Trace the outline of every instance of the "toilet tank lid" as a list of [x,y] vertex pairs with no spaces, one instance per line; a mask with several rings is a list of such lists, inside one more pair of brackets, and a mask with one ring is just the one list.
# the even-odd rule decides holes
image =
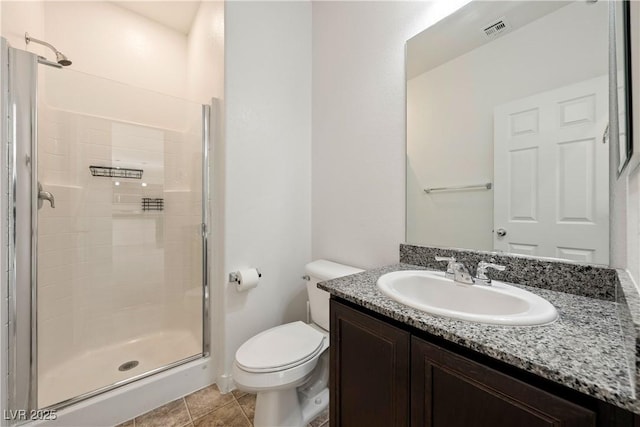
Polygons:
[[341,264],[326,260],[316,260],[305,265],[305,272],[311,277],[316,278],[322,281],[336,278],[358,273],[364,271],[364,270],[354,267]]

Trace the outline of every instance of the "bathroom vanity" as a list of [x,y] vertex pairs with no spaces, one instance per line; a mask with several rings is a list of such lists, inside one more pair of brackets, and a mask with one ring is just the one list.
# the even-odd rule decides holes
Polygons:
[[[608,289],[607,274],[616,270],[566,263],[540,261],[514,257],[513,262],[522,264],[523,280],[535,280],[536,275],[527,275],[538,268],[546,269],[549,278],[536,286],[517,285],[548,300],[557,308],[560,318],[551,324],[531,327],[488,325],[433,316],[394,301],[380,292],[375,283],[380,276],[391,271],[434,268],[403,263],[321,283],[319,287],[331,293],[331,426],[431,426],[435,427],[480,426],[602,426],[610,427],[639,425],[636,413],[640,412],[636,401],[635,328],[625,301],[617,302],[613,298],[625,296],[622,289]],[[585,273],[597,279],[588,283],[593,295],[580,295],[578,284],[570,278],[553,275],[560,271],[569,272],[573,267],[573,277]],[[432,249],[426,247],[420,257],[411,252],[417,247],[402,245],[401,262],[411,260],[417,264],[428,264]],[[478,256],[471,251],[462,251],[457,255]]]
[[[620,254],[610,253],[610,232],[615,238],[617,212],[609,212],[610,190],[632,154],[630,139],[628,50],[630,2],[471,2],[406,42],[407,157],[406,177],[406,245],[400,246],[400,264],[318,284],[331,294],[331,426],[533,427],[564,426],[640,427],[638,391],[640,304],[637,290],[624,271],[606,267]],[[538,322],[538,326],[506,326],[446,317],[432,309],[461,307],[483,316],[477,292],[440,291],[436,282],[447,278],[444,272],[425,289],[415,282],[395,293],[376,284],[381,275],[402,270],[445,270],[435,258],[455,257],[464,269],[450,272],[478,276],[476,268],[481,262],[505,271],[492,271],[490,276],[550,302],[559,316],[552,323]],[[608,91],[616,85],[623,96],[616,100]]]
[[522,426],[633,426],[633,418],[631,413],[548,382],[507,365],[498,363],[436,338],[380,317],[360,307],[335,299],[331,303],[332,356],[331,425],[342,426],[479,426],[505,427]]

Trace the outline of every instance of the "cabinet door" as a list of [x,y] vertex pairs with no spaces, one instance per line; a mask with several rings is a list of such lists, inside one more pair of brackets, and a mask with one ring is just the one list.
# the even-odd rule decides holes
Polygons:
[[412,391],[411,412],[412,426],[447,427],[516,427],[520,426],[535,427],[587,427],[596,425],[596,413],[487,367],[414,337],[412,343]]
[[410,334],[375,318],[352,309],[331,299],[331,340],[330,345],[331,365],[330,388],[330,427],[372,427],[376,426],[393,427],[409,426],[409,380]]

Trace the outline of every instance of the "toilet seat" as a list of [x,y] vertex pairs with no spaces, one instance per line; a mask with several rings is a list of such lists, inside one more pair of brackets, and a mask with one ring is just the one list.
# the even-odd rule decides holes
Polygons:
[[251,338],[240,347],[236,353],[235,361],[239,368],[246,372],[257,373],[265,373],[281,371],[303,364],[317,356],[325,347],[324,342],[327,336],[316,329],[300,321],[297,321],[269,329]]

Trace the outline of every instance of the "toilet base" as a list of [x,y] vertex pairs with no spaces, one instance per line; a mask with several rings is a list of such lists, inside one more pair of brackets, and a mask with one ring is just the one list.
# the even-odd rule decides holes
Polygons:
[[304,427],[324,410],[329,405],[329,389],[325,388],[316,395],[301,402],[300,403],[298,391],[294,389],[275,391],[265,391],[257,393],[254,421],[254,427]]
[[312,398],[307,400],[302,406],[303,425],[307,425],[309,423],[319,415],[322,411],[328,407],[329,403],[329,391],[328,387],[322,390],[322,391]]
[[304,422],[296,388],[274,391],[262,391],[257,393],[254,421],[254,427],[274,427],[278,426],[287,427],[302,427]]

